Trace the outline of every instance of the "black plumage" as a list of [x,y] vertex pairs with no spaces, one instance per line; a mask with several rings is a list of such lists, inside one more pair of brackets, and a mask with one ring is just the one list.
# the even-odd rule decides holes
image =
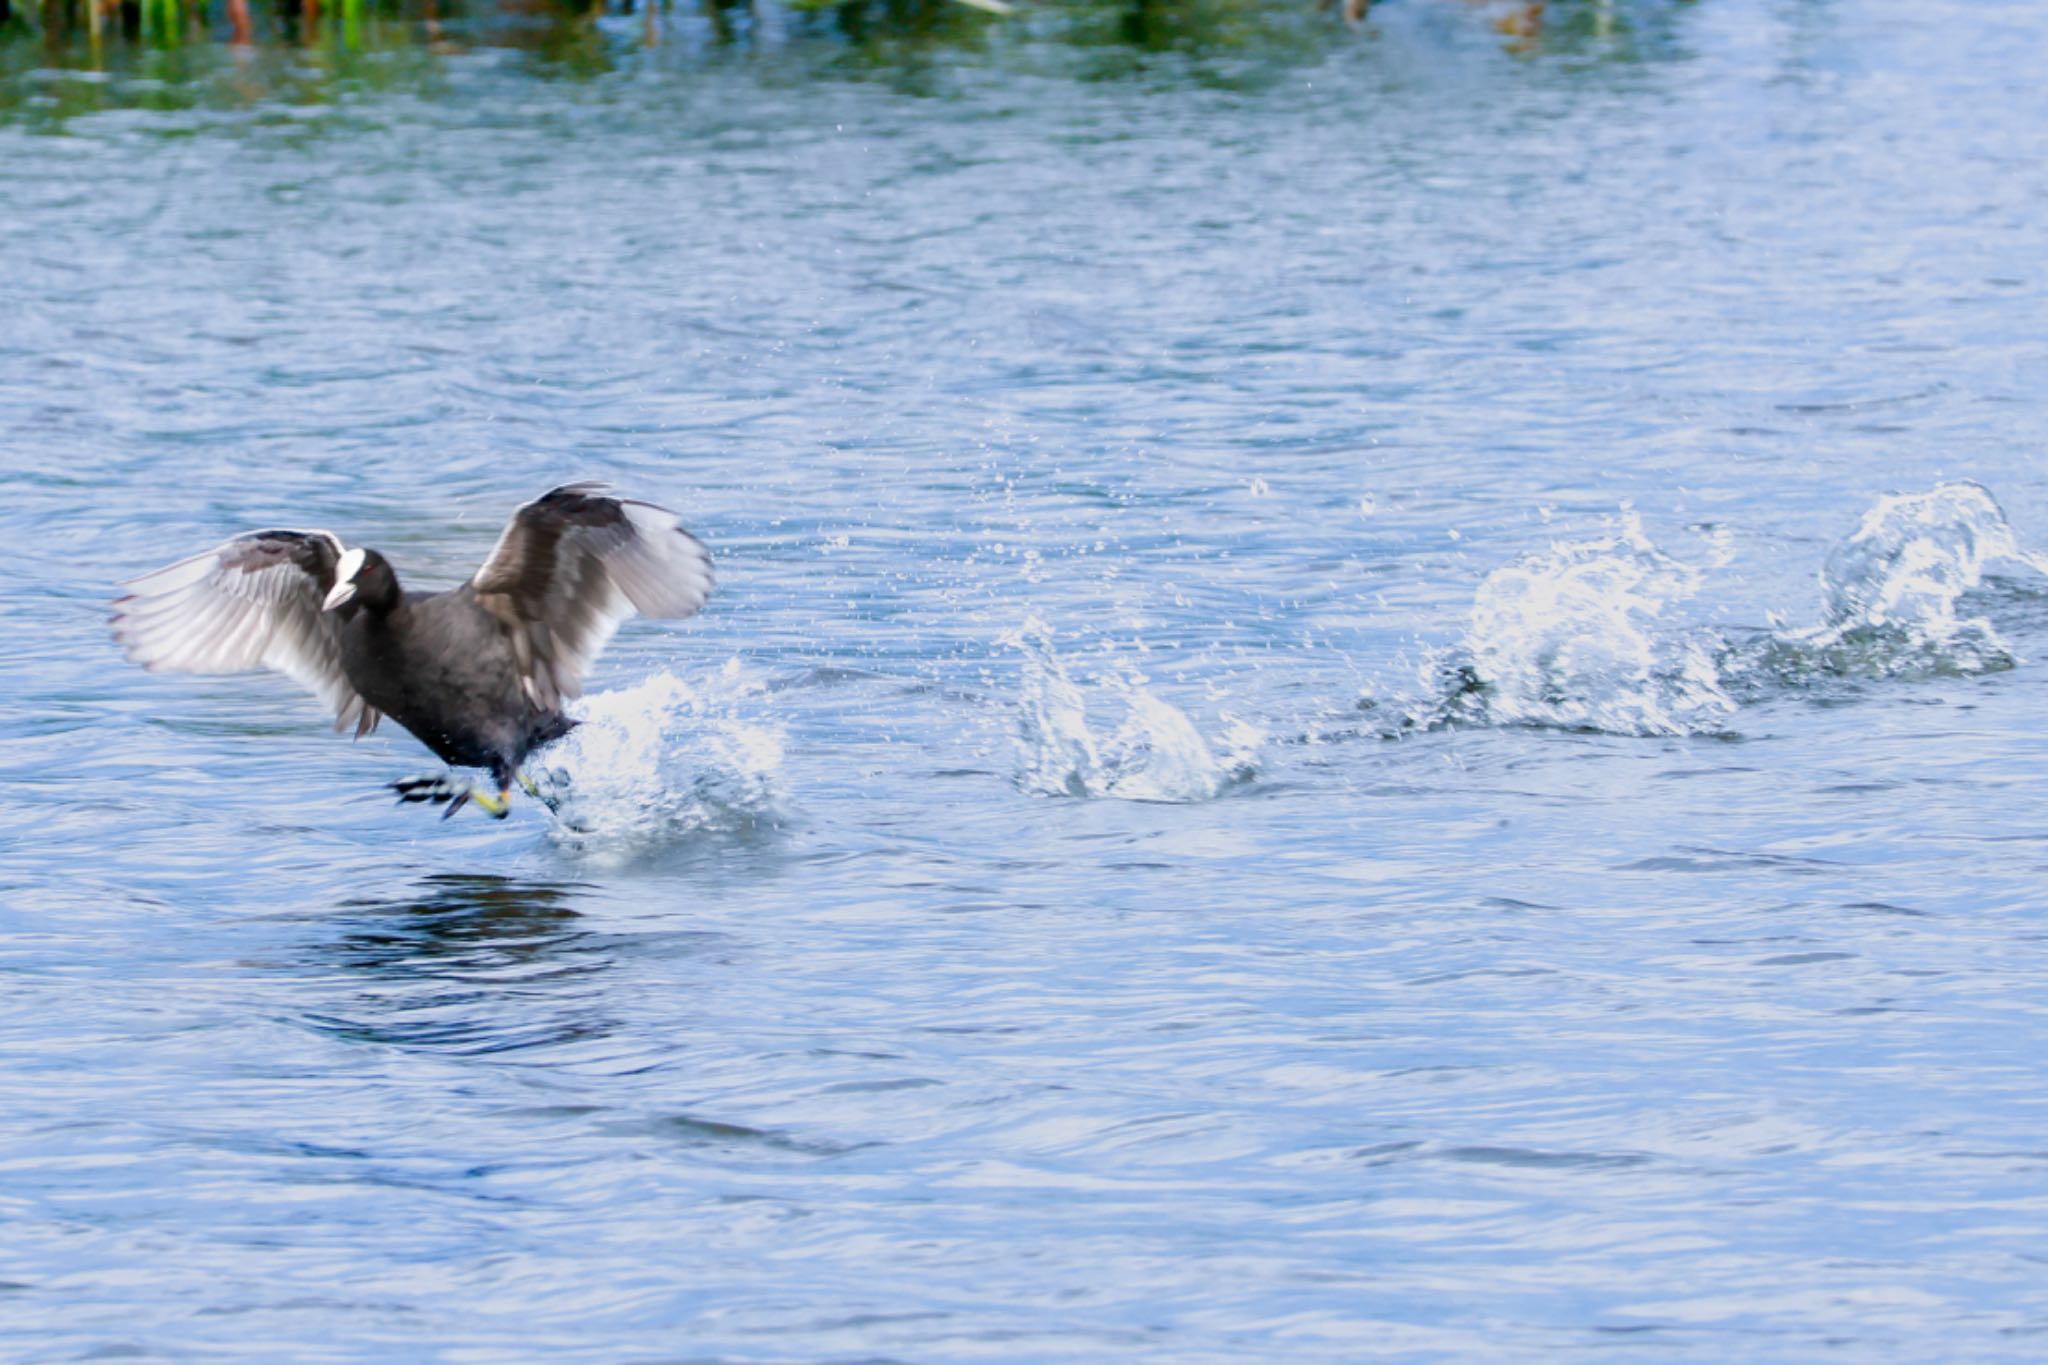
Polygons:
[[671,512],[652,504],[607,496],[602,485],[576,482],[555,489],[516,510],[488,559],[469,582],[443,592],[406,592],[389,562],[375,550],[348,548],[329,531],[265,530],[234,537],[215,549],[135,579],[114,608],[114,631],[130,658],[153,670],[225,674],[265,665],[286,673],[319,695],[343,728],[366,734],[388,715],[450,765],[484,768],[504,796],[528,754],[572,728],[562,703],[579,695],[584,674],[618,625],[633,614],[679,619],[700,611],[714,584],[709,554]]

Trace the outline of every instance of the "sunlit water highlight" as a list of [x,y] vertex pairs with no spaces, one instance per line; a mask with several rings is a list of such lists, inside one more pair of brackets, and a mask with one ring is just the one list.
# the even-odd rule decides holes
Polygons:
[[[1585,7],[1518,52],[1464,6],[1393,0],[1319,61],[1089,81],[931,58],[921,89],[656,54],[589,83],[542,80],[511,56],[452,57],[418,90],[0,125],[0,530],[0,748],[10,796],[0,900],[0,1355],[30,1359],[1124,1360],[2029,1360],[2046,1326],[2043,841],[2048,838],[2048,466],[2042,465],[2048,13],[2033,5],[1743,0]],[[147,677],[121,663],[103,622],[114,582],[252,525],[326,524],[385,551],[419,587],[470,574],[516,501],[580,474],[674,504],[718,554],[721,591],[700,620],[622,630],[556,750],[568,804],[441,823],[382,791],[424,756],[392,727],[352,746],[282,680]]]

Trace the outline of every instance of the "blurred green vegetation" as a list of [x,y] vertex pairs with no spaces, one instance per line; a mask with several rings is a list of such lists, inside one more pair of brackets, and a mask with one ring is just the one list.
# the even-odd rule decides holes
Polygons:
[[[310,104],[383,88],[433,94],[452,55],[481,50],[510,52],[547,76],[584,79],[650,60],[686,62],[731,53],[794,55],[803,71],[882,77],[911,92],[933,90],[962,62],[989,58],[1081,79],[1118,79],[1159,69],[1212,86],[1252,84],[1374,30],[1365,0],[0,0],[0,119],[28,117],[50,124],[100,108],[243,107],[261,103]],[[1648,7],[1666,11],[1689,0],[1376,0],[1414,9],[1515,50],[1624,33]]]

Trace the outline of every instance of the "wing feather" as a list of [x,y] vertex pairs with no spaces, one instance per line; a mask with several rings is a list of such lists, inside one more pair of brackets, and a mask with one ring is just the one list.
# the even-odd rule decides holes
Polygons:
[[609,496],[603,483],[565,484],[518,508],[472,583],[480,603],[507,627],[522,674],[522,686],[537,706],[550,709],[580,694],[583,677],[619,625],[635,614],[677,620],[696,614],[706,603],[714,584],[710,554],[670,510],[649,503]]
[[113,632],[130,659],[153,671],[217,674],[267,667],[282,672],[318,696],[335,716],[337,729],[355,726],[359,735],[373,729],[379,714],[354,691],[343,670],[335,620],[321,611],[321,602],[332,585],[342,543],[325,531],[266,530],[239,535],[210,550],[128,581],[128,593],[114,603]]

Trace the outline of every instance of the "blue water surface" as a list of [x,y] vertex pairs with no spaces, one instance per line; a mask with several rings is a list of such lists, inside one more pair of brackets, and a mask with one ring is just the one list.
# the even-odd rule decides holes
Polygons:
[[[916,87],[757,60],[626,53],[609,75],[561,80],[490,49],[448,55],[433,81],[309,102],[261,99],[0,120],[0,772],[0,1355],[26,1360],[1552,1360],[2031,1360],[2048,1325],[2048,585],[2026,554],[2048,546],[2048,8],[1996,0],[1707,0],[1577,7],[1547,42],[1511,43],[1465,4],[1397,0],[1316,54],[1233,81],[1164,64],[1111,78],[962,55]],[[416,587],[466,577],[521,499],[580,475],[674,506],[717,554],[721,589],[698,621],[629,624],[602,658],[564,768],[578,818],[436,819],[380,790],[429,761],[395,726],[352,745],[285,679],[153,677],[123,662],[104,625],[118,581],[258,525],[313,525],[382,549]]]

